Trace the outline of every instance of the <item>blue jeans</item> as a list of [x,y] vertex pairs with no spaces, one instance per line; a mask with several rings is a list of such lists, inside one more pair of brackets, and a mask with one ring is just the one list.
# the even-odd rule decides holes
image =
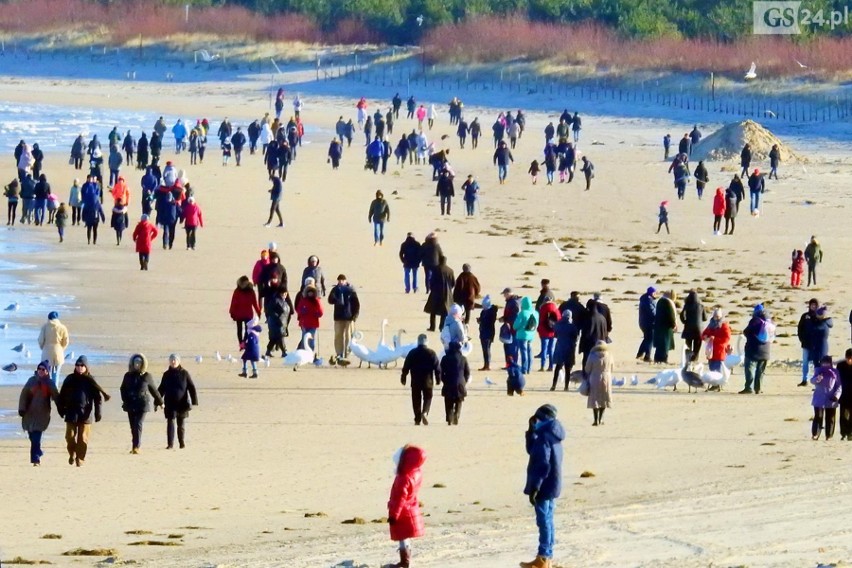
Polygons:
[[744,363],[745,385],[746,391],[753,388],[756,392],[761,390],[761,380],[766,368],[767,364],[766,360],[759,361],[746,357]]
[[[811,358],[810,353],[808,348],[802,348],[802,382],[807,382],[809,377],[810,361]],[[815,362],[815,368],[818,364],[818,362]]]
[[435,267],[428,267],[424,266],[424,278],[427,294],[431,289],[431,278],[432,274],[435,270]]
[[555,346],[555,338],[541,337],[541,367],[544,368],[546,360],[548,364],[548,369],[553,369],[553,363],[552,359]]
[[419,267],[412,267],[414,268],[404,267],[404,276],[405,290],[407,294],[413,289],[414,292],[417,292],[418,286],[418,275]]
[[508,166],[506,165],[498,165],[498,178],[500,181],[504,181],[507,177],[508,170]]
[[490,367],[491,359],[491,347],[493,340],[489,339],[482,339],[481,337],[480,342],[482,347],[484,367]]
[[57,388],[60,386],[58,382],[60,375],[62,364],[60,363],[59,365],[55,365],[50,367],[50,376]]
[[577,143],[579,140],[580,134],[580,130],[573,130],[573,138],[575,143]]
[[641,343],[637,352],[637,358],[642,357],[646,359],[650,359],[653,342],[653,327],[645,327],[647,328],[642,328],[643,338]]
[[474,216],[475,212],[475,200],[470,201],[466,200],[465,199],[466,213],[469,216]]
[[35,224],[43,224],[45,219],[46,210],[46,206],[47,202],[46,199],[35,199],[34,202]]
[[548,182],[552,184],[554,180],[554,171],[548,170],[546,172],[546,178]]
[[760,196],[760,192],[750,192],[750,212],[754,214],[754,211],[759,209]]
[[305,344],[305,337],[309,332],[311,336],[311,350],[316,353],[317,341],[317,328],[302,328],[302,334],[299,345],[302,348],[308,348]]
[[527,340],[520,340],[516,338],[515,342],[518,346],[520,354],[520,365],[521,369],[524,374],[529,374],[531,369],[532,359],[531,341]]
[[30,455],[31,463],[40,463],[40,458],[43,454],[41,447],[41,443],[43,432],[39,431],[32,431],[27,433],[31,443]]
[[710,371],[718,372],[722,372],[722,363],[724,363],[720,360],[712,360],[708,362],[708,367]]
[[383,227],[384,229],[384,221],[373,221],[374,235],[374,243],[382,243],[384,236]]
[[536,523],[539,530],[539,541],[538,556],[545,558],[552,558],[555,535],[554,517],[555,509],[555,500],[551,499],[547,500],[537,500],[535,506]]

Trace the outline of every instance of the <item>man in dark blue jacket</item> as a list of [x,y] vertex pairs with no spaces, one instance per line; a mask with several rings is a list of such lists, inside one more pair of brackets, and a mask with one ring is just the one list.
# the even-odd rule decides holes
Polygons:
[[410,231],[405,240],[401,245],[399,253],[399,257],[404,267],[404,280],[406,294],[410,293],[412,289],[416,293],[418,290],[418,284],[417,275],[421,262],[421,245]]
[[746,339],[744,354],[744,364],[745,388],[738,394],[761,394],[761,380],[770,357],[770,346],[774,333],[774,326],[768,316],[762,304],[758,304],[754,309],[752,318],[743,333]]
[[527,478],[524,494],[528,495],[530,503],[535,507],[536,523],[539,530],[539,546],[536,558],[530,562],[520,562],[521,568],[548,568],[552,563],[555,526],[554,522],[555,500],[560,496],[562,480],[562,462],[563,452],[561,443],[565,436],[565,430],[556,418],[557,410],[554,406],[547,404],[540,407],[529,420],[529,427],[526,433],[526,450],[529,456],[527,471]]
[[656,310],[656,289],[653,287],[649,287],[644,295],[641,296],[639,303],[639,327],[643,334],[643,339],[639,347],[636,357],[638,359],[642,359],[646,362],[651,362],[651,349],[653,341],[653,333]]

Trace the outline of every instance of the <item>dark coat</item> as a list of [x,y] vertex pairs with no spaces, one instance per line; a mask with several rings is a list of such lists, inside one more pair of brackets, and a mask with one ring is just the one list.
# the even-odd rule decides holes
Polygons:
[[30,378],[24,386],[19,396],[19,414],[22,419],[22,429],[28,432],[44,432],[49,426],[51,414],[51,400],[57,401],[58,393],[54,382],[48,377],[41,378],[36,375]]
[[744,354],[747,358],[757,361],[768,361],[770,357],[770,343],[761,341],[758,337],[766,322],[766,316],[756,315],[753,316],[743,333],[746,339]]
[[650,294],[647,293],[642,295],[639,302],[639,328],[644,331],[653,329],[654,325],[656,310],[656,299]]
[[690,292],[685,301],[684,306],[680,314],[680,320],[684,325],[682,334],[682,338],[689,340],[699,340],[704,326],[703,324],[706,320],[706,314],[703,306],[697,296],[694,292]]
[[75,372],[66,377],[62,385],[57,403],[60,415],[64,417],[66,423],[74,424],[83,423],[90,424],[94,421],[100,421],[101,415],[101,392],[93,377],[89,373],[84,374]]
[[144,372],[131,371],[125,374],[120,388],[122,403],[122,409],[127,412],[140,413],[149,412],[151,409],[150,401],[152,396],[155,402],[155,408],[163,404],[163,400],[156,388],[150,373]]
[[433,271],[430,284],[430,292],[424,307],[424,312],[437,315],[447,315],[452,304],[453,292],[455,281],[454,271],[445,265],[439,267]]
[[487,341],[492,341],[495,339],[496,331],[496,323],[498,315],[498,307],[493,305],[491,307],[482,309],[478,318],[479,326],[479,339]]
[[450,400],[463,400],[467,394],[466,385],[470,377],[470,371],[468,363],[465,357],[461,354],[460,347],[457,343],[451,343],[447,352],[442,359],[440,365],[441,379],[443,383],[441,395]]
[[435,238],[427,238],[421,246],[420,252],[422,265],[427,268],[434,268],[438,266],[439,262],[439,258],[443,253],[440,245]]
[[435,383],[441,384],[441,369],[437,356],[434,351],[424,345],[418,345],[416,348],[409,352],[405,359],[402,371],[401,380],[403,385],[405,385],[408,374],[411,373],[411,388],[419,388],[432,389]]
[[814,328],[817,321],[816,312],[809,310],[801,316],[797,326],[797,334],[801,347],[809,350],[812,348],[814,335]]
[[167,414],[178,413],[185,413],[189,412],[192,406],[198,406],[198,401],[195,386],[190,375],[185,369],[179,365],[175,368],[168,368],[164,373],[162,377],[161,382],[157,390],[163,398],[165,411]]
[[575,324],[567,318],[562,318],[555,323],[554,327],[556,342],[553,354],[553,363],[565,365],[568,368],[574,367],[578,338],[580,331],[576,324]]
[[818,364],[820,359],[824,356],[829,354],[829,336],[830,330],[833,326],[833,322],[831,318],[816,318],[812,330],[812,341],[809,353],[810,358]]
[[400,245],[399,258],[405,268],[419,268],[421,261],[421,244],[412,236],[408,236],[404,242]]
[[562,477],[562,464],[563,452],[561,444],[565,437],[565,431],[560,422],[554,419],[539,422],[530,430],[526,432],[526,450],[529,456],[529,460],[527,468],[527,478],[524,493],[528,495],[537,493],[538,500],[551,500],[559,497],[561,493]]
[[360,303],[355,289],[349,284],[342,285],[338,284],[331,288],[328,298],[328,302],[334,306],[334,310],[333,317],[334,321],[356,321],[360,311]]
[[589,351],[596,345],[598,341],[606,341],[608,337],[606,317],[597,310],[591,310],[587,315],[586,320],[582,329],[582,336],[580,342],[580,350],[584,352]]
[[657,302],[655,319],[654,324],[654,337],[653,344],[655,348],[661,351],[669,351],[674,349],[674,339],[673,332],[677,322],[674,303],[672,300],[666,298]]
[[455,196],[453,181],[449,174],[442,173],[437,180],[435,196],[450,197]]
[[455,283],[453,291],[453,302],[454,302],[466,308],[470,308],[475,302],[476,297],[480,294],[480,284],[476,276],[469,272],[462,272],[458,277]]

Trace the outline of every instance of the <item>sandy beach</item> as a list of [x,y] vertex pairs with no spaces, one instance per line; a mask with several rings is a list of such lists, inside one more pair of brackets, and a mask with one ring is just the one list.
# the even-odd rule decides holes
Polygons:
[[[24,278],[51,293],[72,295],[80,308],[61,314],[73,340],[112,361],[92,365],[92,373],[114,396],[93,432],[85,468],[67,466],[61,419],[54,413],[41,468],[30,467],[25,432],[0,440],[0,559],[44,560],[58,566],[92,566],[103,557],[62,556],[71,549],[109,549],[117,561],[152,567],[376,567],[394,560],[394,547],[382,522],[393,474],[392,453],[405,443],[417,443],[428,453],[421,496],[428,534],[414,542],[415,566],[442,568],[510,567],[535,555],[535,517],[522,491],[526,461],[523,439],[528,417],[543,403],[554,403],[566,428],[564,494],[558,502],[556,564],[563,567],[692,566],[786,567],[849,562],[851,532],[841,513],[852,504],[848,475],[851,444],[810,440],[810,389],[795,388],[801,374],[795,325],[812,295],[829,306],[835,318],[830,353],[838,358],[849,345],[850,198],[847,177],[852,141],[841,125],[830,125],[832,144],[817,127],[780,128],[782,139],[810,160],[806,166],[782,164],[779,181],[771,181],[759,219],[740,208],[735,236],[712,236],[712,189],[731,180],[734,163],[709,163],[711,184],[700,202],[691,185],[685,201],[677,202],[659,142],[667,131],[676,139],[697,121],[707,135],[720,126],[708,114],[614,117],[588,103],[517,98],[507,101],[481,94],[466,109],[488,129],[500,110],[524,108],[528,117],[506,185],[498,186],[490,135],[475,149],[460,150],[445,111],[448,92],[413,93],[442,111],[428,139],[451,148],[450,159],[458,175],[476,174],[483,191],[478,215],[467,219],[459,197],[450,217],[441,217],[429,166],[390,166],[386,176],[364,171],[360,132],[336,172],[325,161],[337,116],[353,117],[358,96],[386,110],[395,91],[343,81],[314,83],[308,70],[284,74],[284,89],[302,93],[309,132],[284,185],[284,229],[265,228],[269,184],[259,154],[225,168],[213,143],[203,165],[193,166],[164,143],[164,157],[186,171],[205,216],[196,251],[185,251],[182,230],[170,252],[154,246],[149,272],[140,272],[130,238],[117,247],[107,222],[96,247],[85,245],[85,230],[70,226],[61,246],[53,227],[22,227],[0,233],[0,249],[13,240],[35,244],[45,252],[12,257],[36,266]],[[575,392],[549,392],[550,373],[531,372],[526,397],[506,397],[503,371],[473,372],[460,426],[447,428],[436,391],[431,426],[413,426],[409,388],[399,385],[399,368],[283,368],[277,357],[257,380],[240,379],[238,364],[214,361],[214,352],[239,357],[228,307],[232,290],[271,240],[277,243],[292,283],[297,280],[309,254],[319,255],[329,288],[340,272],[357,288],[363,306],[357,326],[370,346],[378,342],[382,318],[411,341],[428,326],[424,293],[405,295],[397,249],[409,230],[421,239],[434,230],[456,275],[467,262],[493,299],[508,285],[535,300],[540,278],[549,278],[559,299],[578,289],[584,300],[599,291],[613,312],[616,377],[650,378],[658,369],[632,359],[641,338],[636,312],[639,295],[650,285],[683,293],[697,287],[706,308],[721,304],[738,334],[755,304],[765,302],[779,328],[763,395],[741,397],[742,368],[721,393],[660,392],[648,385],[615,388],[605,428],[593,428],[586,400]],[[62,104],[210,119],[214,129],[224,115],[242,127],[268,111],[268,76],[189,83],[126,82],[104,74],[91,80],[3,77],[2,102]],[[163,414],[147,415],[141,456],[129,455],[130,433],[117,391],[133,352],[146,353],[157,382],[171,353],[180,353],[199,390],[200,406],[189,415],[186,449],[166,451]],[[597,176],[589,193],[580,183],[533,186],[525,172],[544,145],[543,129],[565,106],[584,115],[581,149],[596,165]],[[790,252],[816,234],[826,252],[817,289],[789,289]],[[384,247],[374,247],[367,209],[377,188],[387,196],[392,212]],[[48,154],[44,168],[63,201],[75,173],[64,150]],[[0,387],[2,424],[14,424],[19,385]],[[657,205],[669,198],[672,235],[655,235]],[[333,333],[330,306],[319,331],[320,356],[330,356]],[[124,167],[132,195],[129,216],[139,219],[139,173]],[[416,126],[402,112],[390,141]],[[0,171],[4,184],[14,176],[10,149]],[[472,370],[483,364],[478,345],[469,359]],[[295,346],[298,329],[293,321],[287,347]],[[567,262],[557,256],[552,239],[564,249]],[[47,313],[23,321],[35,327]]]

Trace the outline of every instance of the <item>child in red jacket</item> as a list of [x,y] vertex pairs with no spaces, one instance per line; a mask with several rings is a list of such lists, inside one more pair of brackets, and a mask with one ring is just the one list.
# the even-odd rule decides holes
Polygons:
[[791,282],[790,280],[791,287],[798,288],[801,284],[802,275],[804,271],[805,262],[804,253],[802,250],[794,250],[792,254],[792,262],[789,269],[791,272]]
[[400,562],[395,565],[401,568],[406,568],[410,567],[411,552],[409,544],[410,539],[422,536],[424,532],[424,521],[419,505],[418,493],[422,483],[422,473],[421,469],[426,459],[425,451],[421,448],[415,446],[407,445],[401,449],[397,465],[397,473],[392,487],[388,504],[388,520],[391,539],[399,543]]

